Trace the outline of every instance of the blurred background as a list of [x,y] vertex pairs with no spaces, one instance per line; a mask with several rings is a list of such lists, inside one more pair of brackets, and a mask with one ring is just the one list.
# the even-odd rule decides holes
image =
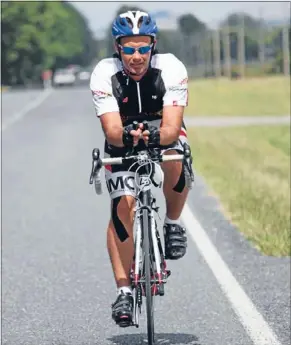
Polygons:
[[290,75],[290,2],[184,2],[146,2],[140,3],[134,2],[46,1],[42,2],[38,1],[29,2],[23,1],[1,1],[1,83],[2,87],[13,86],[29,87],[34,86],[53,86],[84,84],[88,85],[91,71],[99,60],[114,53],[111,32],[111,24],[116,14],[131,9],[141,9],[149,12],[156,18],[160,31],[158,37],[158,52],[172,52],[186,64],[190,78],[211,78],[216,77],[239,78],[272,75]]

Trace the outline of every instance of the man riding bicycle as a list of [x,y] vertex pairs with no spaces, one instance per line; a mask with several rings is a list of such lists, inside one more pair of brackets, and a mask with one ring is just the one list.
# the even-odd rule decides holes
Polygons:
[[[147,146],[154,147],[161,147],[165,154],[182,153],[183,145],[187,140],[186,130],[183,121],[183,113],[188,101],[188,81],[186,68],[182,62],[172,54],[160,54],[155,50],[157,29],[156,23],[147,13],[139,11],[129,11],[118,16],[113,23],[112,30],[116,52],[113,57],[104,59],[99,62],[92,73],[90,83],[96,115],[99,117],[105,137],[105,157],[123,156],[131,149],[139,150]],[[130,277],[131,266],[134,253],[133,226],[135,200],[134,171],[128,171],[128,166],[119,165],[115,166],[105,166],[105,176],[108,189],[111,199],[111,218],[108,226],[107,239],[107,244],[116,283],[118,296],[112,307],[112,317],[117,324],[126,320],[130,326],[133,315],[133,301]],[[181,162],[170,162],[162,166],[164,173],[164,185],[163,190],[166,202],[166,215],[164,223],[165,254],[166,258],[175,260],[183,257],[186,253],[187,241],[186,233],[180,222],[180,216],[188,194],[186,170]],[[145,119],[150,127],[145,131],[142,123]],[[138,129],[132,122],[138,121]]]

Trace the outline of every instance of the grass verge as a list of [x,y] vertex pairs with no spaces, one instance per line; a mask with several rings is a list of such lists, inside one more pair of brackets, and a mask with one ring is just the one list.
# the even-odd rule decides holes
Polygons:
[[238,80],[218,79],[189,81],[189,104],[185,111],[185,115],[192,116],[265,116],[286,115],[290,114],[290,77],[277,77],[249,78]]
[[244,234],[263,254],[275,256],[291,256],[290,227],[290,126],[281,126],[262,126],[226,128],[189,128],[188,131],[192,149],[195,168],[199,174],[203,175],[213,192],[218,195],[225,214]]

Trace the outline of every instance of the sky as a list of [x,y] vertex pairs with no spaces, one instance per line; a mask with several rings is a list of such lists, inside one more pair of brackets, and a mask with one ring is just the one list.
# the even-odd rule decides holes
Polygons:
[[[226,2],[216,1],[208,2],[210,1],[188,2],[179,1],[167,2],[163,1],[155,2],[146,1],[140,2],[92,1],[70,1],[88,20],[90,28],[97,38],[104,36],[104,31],[112,21],[116,12],[121,5],[131,5],[142,6],[142,8],[150,12],[163,11],[168,11],[172,13],[173,21],[180,15],[186,13],[191,13],[198,17],[201,21],[205,22],[211,27],[215,28],[221,20],[222,20],[230,13],[238,11],[242,11],[259,18],[261,12],[264,18],[269,20],[286,18],[290,17],[290,2],[282,2],[276,1],[266,2],[247,1],[241,2],[235,1]],[[156,23],[159,24],[158,18]]]

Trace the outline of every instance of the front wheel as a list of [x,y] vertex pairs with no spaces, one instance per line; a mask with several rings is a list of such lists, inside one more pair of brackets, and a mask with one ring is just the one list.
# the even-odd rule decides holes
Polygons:
[[143,218],[142,222],[143,232],[143,249],[144,253],[145,283],[146,307],[147,315],[147,325],[148,341],[148,345],[155,345],[154,332],[154,315],[153,298],[151,286],[152,272],[151,273],[152,261],[151,252],[150,248],[151,234],[151,225],[149,213],[147,209],[143,209]]

